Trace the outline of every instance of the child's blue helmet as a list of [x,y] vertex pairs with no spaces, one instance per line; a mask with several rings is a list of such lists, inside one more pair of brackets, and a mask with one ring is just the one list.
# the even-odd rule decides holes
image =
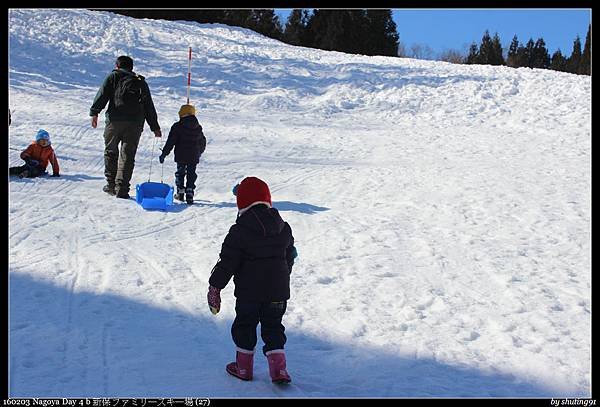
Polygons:
[[37,142],[43,139],[48,140],[46,141],[50,142],[50,138],[49,134],[46,130],[42,129],[39,129],[37,133],[35,138],[36,142]]

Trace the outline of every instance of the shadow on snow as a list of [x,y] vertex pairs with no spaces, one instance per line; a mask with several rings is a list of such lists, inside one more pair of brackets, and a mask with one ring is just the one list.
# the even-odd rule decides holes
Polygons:
[[[318,212],[327,211],[330,209],[321,206],[317,206],[302,202],[278,201],[273,201],[273,207],[281,212],[288,211],[304,213],[308,215],[312,215]],[[201,199],[194,199],[194,205],[216,208],[233,208],[237,207],[235,203],[231,202],[212,202]],[[178,201],[174,201],[174,205],[168,207],[167,212],[181,212],[192,206]]]
[[[73,291],[36,280],[27,275],[11,272],[10,277],[10,397],[274,397],[541,397],[556,396],[552,390],[510,375],[486,373],[472,368],[458,368],[430,359],[403,357],[374,348],[330,341],[287,328],[288,369],[293,379],[291,387],[278,388],[270,383],[266,361],[260,351],[262,344],[259,336],[253,382],[243,382],[228,375],[223,367],[234,358],[234,346],[229,333],[231,319],[223,316],[195,315],[176,309],[163,309],[115,295]],[[203,306],[205,285],[189,289],[198,291],[199,307]],[[224,299],[224,307],[233,307],[233,298]]]

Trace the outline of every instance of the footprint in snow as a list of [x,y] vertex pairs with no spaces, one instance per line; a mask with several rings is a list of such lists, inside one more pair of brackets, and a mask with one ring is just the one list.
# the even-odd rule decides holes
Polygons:
[[466,341],[473,341],[479,338],[480,336],[481,335],[474,331],[472,331],[469,335],[469,336],[463,339]]
[[335,280],[334,278],[330,277],[322,277],[317,280],[317,283],[326,285],[329,284],[333,283]]

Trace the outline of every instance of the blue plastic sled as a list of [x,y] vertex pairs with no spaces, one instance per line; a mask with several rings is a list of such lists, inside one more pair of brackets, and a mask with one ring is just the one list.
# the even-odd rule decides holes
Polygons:
[[136,185],[136,201],[145,209],[167,210],[167,207],[173,204],[173,196],[174,194],[173,187],[164,183],[150,182],[141,183]]

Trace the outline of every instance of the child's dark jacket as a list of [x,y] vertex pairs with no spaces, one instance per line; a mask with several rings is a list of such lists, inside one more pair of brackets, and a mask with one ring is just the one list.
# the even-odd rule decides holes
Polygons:
[[173,124],[170,131],[166,142],[162,150],[162,155],[167,156],[174,147],[175,162],[182,164],[193,164],[198,163],[201,155],[205,150],[206,144],[206,139],[203,133],[202,128],[195,116],[185,116],[177,122]]
[[291,228],[288,223],[283,221],[277,210],[261,204],[252,207],[237,218],[236,222],[230,229],[223,243],[220,255],[220,259],[214,268],[208,284],[223,290],[233,275],[235,287],[234,295],[238,299],[259,302],[268,302],[283,301],[290,298],[289,280],[294,260],[294,240]]

